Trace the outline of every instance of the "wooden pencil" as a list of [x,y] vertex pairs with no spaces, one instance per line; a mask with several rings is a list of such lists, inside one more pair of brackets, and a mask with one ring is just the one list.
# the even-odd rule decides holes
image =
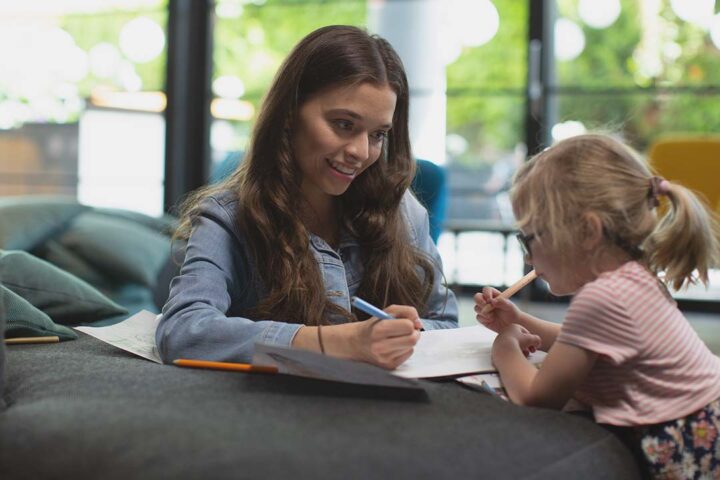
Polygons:
[[222,362],[188,359],[177,359],[172,362],[177,366],[184,367],[234,371],[252,373],[265,373],[274,374],[278,373],[278,368],[274,366],[256,365],[238,363]]
[[50,343],[58,343],[60,340],[58,336],[44,336],[40,337],[25,337],[5,338],[5,344],[27,344]]
[[[537,278],[536,270],[532,270],[518,281],[514,284],[501,293],[497,298],[509,299],[511,297],[520,290],[533,281]],[[481,315],[487,314],[495,309],[493,305],[488,303],[480,312]]]

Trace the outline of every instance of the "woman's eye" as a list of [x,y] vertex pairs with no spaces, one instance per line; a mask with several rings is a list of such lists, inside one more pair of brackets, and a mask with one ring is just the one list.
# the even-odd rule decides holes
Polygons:
[[380,142],[384,141],[387,137],[389,132],[385,131],[379,131],[372,134],[373,139],[378,142]]
[[351,130],[353,126],[351,121],[340,119],[334,121],[335,126],[340,129],[343,130]]

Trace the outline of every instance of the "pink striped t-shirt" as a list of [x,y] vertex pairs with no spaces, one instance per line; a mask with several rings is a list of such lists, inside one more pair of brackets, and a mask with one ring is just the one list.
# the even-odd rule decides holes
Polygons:
[[573,298],[556,341],[582,348],[599,354],[595,365],[575,395],[578,400],[592,407],[596,422],[622,426],[648,425],[681,418],[703,407],[720,396],[720,360],[705,345],[654,276],[638,262],[630,261],[616,270],[604,273],[581,288]]

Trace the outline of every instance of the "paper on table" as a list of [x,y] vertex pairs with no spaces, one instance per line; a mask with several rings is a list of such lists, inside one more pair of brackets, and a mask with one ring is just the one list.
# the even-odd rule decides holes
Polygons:
[[[426,378],[458,375],[483,372],[495,372],[496,368],[492,365],[491,354],[492,344],[497,334],[483,326],[476,326],[453,329],[431,330],[422,332],[421,337],[415,347],[413,355],[393,372],[396,375],[407,378]],[[531,362],[540,363],[545,356],[545,352],[537,352],[529,356]]]
[[390,372],[379,367],[365,363],[340,359],[309,351],[257,343],[252,360],[253,364],[277,366],[279,373],[332,381],[356,384],[419,390],[424,390],[420,383],[413,379],[397,377]]
[[[482,326],[475,326],[455,329],[423,331],[412,357],[391,373],[372,365],[338,359],[302,350],[258,344],[256,353],[272,353],[275,359],[270,363],[254,359],[254,363],[277,365],[282,373],[355,383],[404,387],[408,387],[408,379],[447,376],[496,371],[491,362],[491,347],[496,333]],[[157,363],[162,363],[155,342],[155,332],[161,316],[144,310],[115,325],[100,327],[81,326],[76,329],[122,349]],[[545,356],[544,352],[536,352],[529,357],[533,363],[540,363]]]
[[121,322],[110,326],[98,327],[80,326],[74,328],[85,333],[117,347],[157,363],[162,364],[156,345],[155,334],[161,316],[148,311],[144,310]]

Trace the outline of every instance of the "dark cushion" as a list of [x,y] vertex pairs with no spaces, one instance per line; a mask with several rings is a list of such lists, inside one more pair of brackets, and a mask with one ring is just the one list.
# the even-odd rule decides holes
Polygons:
[[106,276],[118,282],[138,283],[153,288],[157,274],[169,255],[170,249],[169,237],[146,226],[130,220],[96,212],[86,212],[78,216],[59,239],[60,243],[92,265]]
[[0,248],[11,249],[30,250],[52,236],[63,230],[72,219],[89,208],[77,203],[75,199],[67,197],[31,196],[21,196],[17,197],[6,197],[0,198]]
[[[0,341],[0,412],[5,409],[4,394],[5,372],[5,346],[4,342]],[[6,317],[4,307],[4,291],[0,289],[0,332],[5,332],[5,327]],[[4,335],[0,337],[1,341]]]
[[335,479],[339,478],[444,479],[496,478],[529,479],[635,479],[638,474],[631,456],[619,440],[589,420],[554,411],[518,407],[452,383],[423,382],[428,396],[408,399],[393,392],[279,375],[246,374],[178,368],[141,359],[83,334],[77,341],[40,348],[14,345],[7,372],[6,397],[10,406],[0,420],[0,478],[6,480],[24,478],[168,478],[179,479],[212,478]]
[[1,297],[6,318],[5,333],[5,338],[29,337],[52,336],[57,336],[62,340],[69,340],[76,339],[78,336],[75,331],[67,327],[54,323],[51,318],[24,299],[9,289],[4,286],[0,286],[2,293]]
[[99,208],[95,208],[94,211],[105,216],[114,217],[130,221],[142,225],[160,233],[171,236],[177,226],[178,222],[177,218],[171,215],[163,215],[159,217],[150,216],[139,212],[121,209]]
[[54,322],[66,325],[71,325],[92,322],[112,316],[127,314],[127,310],[111,300],[86,282],[29,253],[21,251],[0,251],[0,277],[3,281],[3,285],[52,318]]
[[102,292],[112,288],[116,285],[112,280],[107,278],[101,270],[56,240],[51,239],[47,241],[40,247],[33,251],[36,255],[63,270],[85,281]]

